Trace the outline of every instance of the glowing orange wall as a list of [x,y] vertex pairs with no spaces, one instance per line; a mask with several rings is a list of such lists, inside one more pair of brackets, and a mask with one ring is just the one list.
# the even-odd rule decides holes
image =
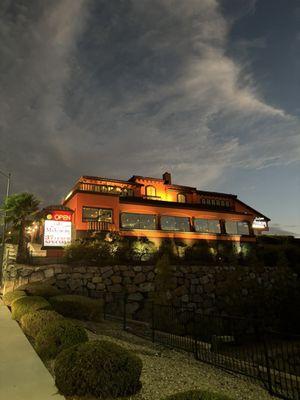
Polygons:
[[84,193],[76,193],[65,205],[71,208],[74,212],[74,216],[73,223],[75,224],[76,230],[88,230],[88,223],[82,221],[82,210],[83,206],[95,207],[113,209],[113,223],[118,231],[119,227],[119,195],[108,195],[94,194]]
[[[254,217],[253,214],[235,214],[228,212],[209,211],[168,207],[157,207],[153,205],[140,204],[120,203],[118,195],[108,195],[84,193],[80,192],[75,194],[70,200],[66,202],[67,206],[74,210],[73,218],[73,222],[76,230],[88,230],[88,222],[82,222],[82,207],[84,206],[108,208],[113,210],[113,220],[116,230],[119,230],[119,215],[123,212],[163,215],[178,216],[193,218],[199,218],[225,220],[248,221],[252,223]],[[194,239],[203,239],[212,240],[217,238],[223,240],[240,240],[240,236],[225,235],[203,234],[192,232],[171,232],[148,230],[135,230],[129,231],[120,231],[121,235],[128,236],[146,236],[150,238],[159,238],[166,237],[171,238]],[[243,212],[247,209],[241,205],[238,211]],[[256,239],[249,237],[245,240],[251,241]]]

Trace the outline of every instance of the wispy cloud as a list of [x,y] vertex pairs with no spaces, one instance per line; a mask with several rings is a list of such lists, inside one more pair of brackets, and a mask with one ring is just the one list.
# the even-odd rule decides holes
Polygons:
[[[283,165],[300,160],[299,120],[280,109],[266,103],[253,76],[244,77],[244,68],[236,60],[229,58],[226,51],[232,20],[225,16],[217,0],[135,0],[128,2],[84,0],[26,1],[17,0],[1,2],[0,95],[0,133],[6,148],[1,150],[1,165],[14,171],[18,188],[35,190],[50,202],[64,192],[72,180],[83,173],[125,177],[133,173],[160,175],[162,170],[171,168],[178,181],[199,186],[214,184],[227,168],[261,168],[268,165]],[[254,9],[256,1],[241,1],[236,18]]]

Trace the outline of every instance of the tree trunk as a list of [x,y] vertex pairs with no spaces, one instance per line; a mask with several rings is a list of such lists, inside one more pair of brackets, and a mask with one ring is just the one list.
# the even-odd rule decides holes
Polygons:
[[19,230],[18,245],[17,258],[17,262],[24,262],[26,259],[26,251],[24,238],[25,236],[25,225],[24,221],[21,221],[21,222]]

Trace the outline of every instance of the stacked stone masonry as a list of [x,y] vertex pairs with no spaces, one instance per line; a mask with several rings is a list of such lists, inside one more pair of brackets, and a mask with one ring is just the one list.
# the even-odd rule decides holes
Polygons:
[[[134,266],[122,265],[98,267],[94,266],[79,266],[61,265],[31,266],[14,263],[7,264],[4,273],[4,292],[9,291],[29,282],[47,281],[67,293],[74,293],[88,295],[92,297],[102,297],[103,293],[116,294],[127,292],[129,301],[137,303],[132,307],[137,309],[139,303],[150,297],[155,290],[155,283],[156,271],[154,266]],[[175,302],[187,305],[205,313],[222,313],[224,296],[230,296],[230,294],[222,289],[222,280],[225,280],[228,273],[235,271],[235,267],[205,266],[174,266],[170,286],[170,293]],[[252,268],[243,267],[245,273],[242,281],[237,284],[241,296],[248,296],[253,287],[262,285],[266,288],[272,286],[276,272],[274,268],[265,268],[259,272],[255,272]]]

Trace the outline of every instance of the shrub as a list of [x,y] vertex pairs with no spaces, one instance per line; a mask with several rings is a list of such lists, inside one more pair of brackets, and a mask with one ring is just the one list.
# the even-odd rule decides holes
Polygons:
[[61,320],[63,320],[63,317],[55,311],[47,310],[38,310],[40,311],[31,312],[26,314],[21,317],[20,323],[23,330],[26,334],[34,338],[35,338],[42,329],[50,323]]
[[35,282],[33,283],[29,283],[21,287],[28,295],[35,296],[41,296],[47,298],[55,296],[61,294],[61,291],[55,287],[47,283],[39,282]]
[[69,348],[70,347],[87,341],[88,339],[86,332],[83,327],[77,325],[70,321],[69,321],[63,319],[50,322],[40,330],[36,337],[35,343],[35,347],[39,355],[43,358],[47,359],[51,358],[55,358],[61,351]]
[[84,296],[76,295],[61,295],[50,298],[49,300],[55,310],[59,313],[67,317],[79,319],[100,321],[102,318],[102,301],[89,298]]
[[9,292],[4,295],[3,297],[3,301],[5,305],[11,306],[12,302],[22,297],[25,297],[26,295],[25,291],[17,290],[15,291]]
[[51,309],[51,305],[50,304],[47,300],[42,297],[36,296],[25,296],[27,297],[22,297],[14,301],[11,306],[12,314],[12,318],[18,321],[20,320],[22,316],[30,312],[31,312],[43,309]]
[[89,265],[105,265],[114,263],[114,247],[111,242],[105,240],[105,238],[93,240],[85,241],[78,241],[71,244],[65,248],[64,256],[67,262],[72,263],[79,263],[83,262]]
[[225,395],[211,392],[207,391],[197,390],[189,390],[191,391],[180,392],[176,394],[168,396],[161,400],[231,400],[233,399]]
[[102,399],[114,397],[130,395],[135,393],[141,388],[140,378],[142,367],[142,362],[139,357],[127,350],[115,344],[105,341],[93,341],[75,346],[59,354],[55,362],[55,378],[56,384],[61,393],[65,395],[92,395]]

